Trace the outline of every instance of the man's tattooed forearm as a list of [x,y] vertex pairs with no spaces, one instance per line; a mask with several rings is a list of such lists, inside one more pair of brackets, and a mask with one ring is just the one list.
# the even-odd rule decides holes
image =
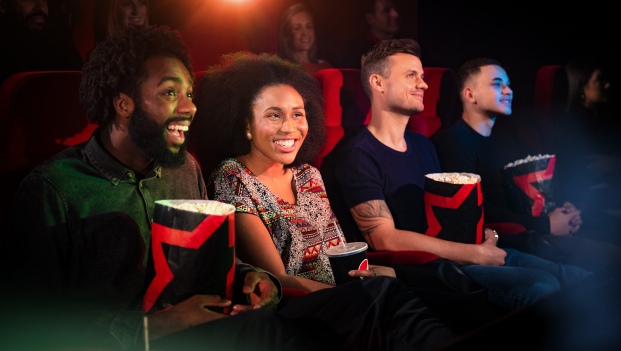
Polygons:
[[388,219],[392,220],[393,218],[387,205],[384,200],[373,200],[358,205],[351,209],[352,214],[359,228],[362,235],[366,236],[370,234],[382,224],[382,219]]

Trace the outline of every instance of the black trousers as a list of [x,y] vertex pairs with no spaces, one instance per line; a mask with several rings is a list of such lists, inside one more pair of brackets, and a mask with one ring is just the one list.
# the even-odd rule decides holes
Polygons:
[[267,310],[249,312],[205,324],[156,340],[152,344],[153,350],[305,350],[309,349],[396,350],[428,350],[453,339],[455,335],[441,316],[430,310],[414,293],[398,280],[387,277],[377,277],[315,292],[289,301],[284,307],[275,313]]

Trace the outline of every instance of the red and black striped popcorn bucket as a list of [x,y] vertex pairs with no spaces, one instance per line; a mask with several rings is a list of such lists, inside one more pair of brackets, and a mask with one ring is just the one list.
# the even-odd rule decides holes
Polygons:
[[516,161],[505,166],[503,173],[503,181],[507,198],[513,211],[523,214],[538,216],[547,214],[554,210],[556,205],[553,199],[553,187],[552,180],[554,172],[555,162],[555,155],[533,156],[529,156],[525,159]]
[[[156,202],[152,228],[152,255],[153,261],[148,270],[148,276],[153,278],[146,292],[143,303],[143,311],[148,313],[166,310],[196,294],[215,295],[231,300],[233,296],[233,288],[235,265],[234,206],[215,201],[203,200],[162,200]],[[210,307],[209,309],[222,313],[230,313],[230,307],[224,308]]]
[[479,175],[467,173],[436,173],[426,175],[424,196],[426,219],[427,224],[425,234],[426,235],[450,241],[471,244],[480,244],[483,240],[483,200]]

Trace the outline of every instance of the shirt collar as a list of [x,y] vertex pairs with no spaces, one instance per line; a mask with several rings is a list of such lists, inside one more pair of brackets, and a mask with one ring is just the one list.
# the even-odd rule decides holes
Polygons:
[[[133,171],[124,166],[105,149],[99,140],[100,128],[96,128],[84,149],[86,156],[95,169],[96,169],[113,185],[117,185],[123,178],[134,178]],[[161,179],[161,166],[154,160],[154,167],[145,177],[145,179],[156,177]]]

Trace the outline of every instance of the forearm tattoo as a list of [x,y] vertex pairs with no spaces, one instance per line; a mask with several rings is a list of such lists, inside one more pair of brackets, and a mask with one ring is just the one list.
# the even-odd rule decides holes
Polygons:
[[385,201],[383,200],[372,200],[358,205],[351,209],[351,212],[363,236],[367,236],[370,234],[382,224],[382,219],[386,219],[393,220],[391,213]]

